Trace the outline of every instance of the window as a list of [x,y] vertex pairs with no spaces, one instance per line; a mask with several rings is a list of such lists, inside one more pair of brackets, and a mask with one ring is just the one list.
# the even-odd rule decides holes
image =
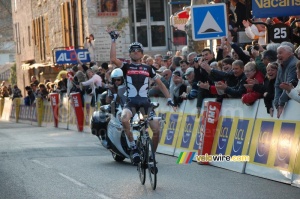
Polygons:
[[15,26],[15,34],[16,48],[18,54],[22,53],[21,52],[20,34],[19,29],[19,23],[16,23]]
[[31,46],[31,37],[30,30],[30,26],[28,26],[28,45]]

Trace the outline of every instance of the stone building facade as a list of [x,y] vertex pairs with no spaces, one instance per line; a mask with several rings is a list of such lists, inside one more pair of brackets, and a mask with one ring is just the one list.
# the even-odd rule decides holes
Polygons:
[[[145,53],[152,55],[159,53],[164,55],[167,51],[174,50],[180,50],[186,43],[185,32],[181,30],[179,41],[185,41],[182,43],[175,43],[172,38],[179,34],[172,32],[177,30],[171,27],[169,21],[170,15],[190,4],[170,4],[168,0],[113,0],[116,4],[116,12],[103,12],[103,6],[104,0],[13,0],[12,5],[14,35],[16,46],[16,59],[18,86],[24,91],[24,87],[30,83],[30,76],[35,75],[41,83],[48,78],[54,81],[57,74],[62,68],[55,65],[55,51],[70,46],[77,48],[84,46],[85,38],[91,34],[95,35],[95,59],[98,64],[109,61],[109,53],[111,40],[106,31],[108,26],[115,25],[121,26],[122,32],[121,37],[117,42],[117,57],[126,59],[128,56],[128,45],[134,41],[139,41],[145,46]],[[124,22],[127,18],[128,22]]]
[[[95,38],[95,47],[96,61],[100,62],[109,61],[110,38],[106,31],[106,27],[121,18],[128,17],[128,0],[118,1],[118,10],[115,16],[99,16],[99,8],[101,4],[101,0],[17,0],[12,2],[13,25],[14,29],[14,37],[16,45],[16,59],[18,86],[22,88],[30,84],[30,78],[33,74],[42,82],[46,79],[50,79],[54,81],[57,74],[61,67],[55,67],[55,50],[65,49],[61,47],[75,46],[75,48],[80,48],[84,46],[85,38],[90,34],[94,34]],[[125,46],[130,43],[128,23],[125,25],[122,37],[118,42],[118,48],[117,52],[119,57],[124,57]]]

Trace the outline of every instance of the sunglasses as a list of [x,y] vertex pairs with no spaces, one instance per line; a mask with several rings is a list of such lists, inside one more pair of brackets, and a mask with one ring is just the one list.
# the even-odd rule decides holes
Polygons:
[[114,81],[121,81],[121,79],[114,79]]
[[139,48],[134,48],[130,50],[130,54],[132,52],[143,52],[143,50]]

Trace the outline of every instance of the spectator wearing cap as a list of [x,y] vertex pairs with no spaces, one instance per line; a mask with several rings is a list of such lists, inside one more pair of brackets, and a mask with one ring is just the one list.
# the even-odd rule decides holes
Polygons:
[[[170,86],[170,82],[172,74],[172,73],[170,69],[165,69],[162,73],[160,78],[163,83],[166,87],[168,90]],[[152,89],[149,89],[149,97],[164,97],[164,94],[162,93],[157,85],[155,85],[150,88]]]
[[[258,40],[258,44],[261,45],[266,45],[265,38],[266,35],[265,26],[260,24],[252,24],[247,20],[243,20],[242,22],[245,28],[245,33],[249,38],[254,40]],[[258,19],[253,20],[257,22],[262,22],[262,19],[258,18]]]
[[174,70],[171,80],[171,84],[169,89],[171,98],[172,98],[176,106],[180,106],[183,100],[184,99],[180,97],[186,90],[187,86],[186,85],[182,83],[182,72],[180,70],[176,70],[175,72]]
[[187,87],[186,93],[185,91],[181,96],[184,100],[185,99],[191,100],[196,98],[198,93],[198,88],[197,84],[194,80],[195,77],[194,68],[189,67],[184,75],[187,80],[189,84]]

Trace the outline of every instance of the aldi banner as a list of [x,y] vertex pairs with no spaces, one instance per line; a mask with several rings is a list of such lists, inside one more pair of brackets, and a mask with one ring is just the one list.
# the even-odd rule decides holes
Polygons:
[[265,0],[253,0],[252,2],[252,6],[253,16],[256,18],[266,18],[270,17],[289,16],[299,15],[300,5],[300,0],[287,0],[283,1]]
[[87,49],[76,49],[75,51],[69,50],[57,50],[55,53],[56,60],[55,60],[57,64],[76,64],[78,63],[77,58],[77,56],[79,60],[84,63],[89,62],[91,61],[89,53]]

